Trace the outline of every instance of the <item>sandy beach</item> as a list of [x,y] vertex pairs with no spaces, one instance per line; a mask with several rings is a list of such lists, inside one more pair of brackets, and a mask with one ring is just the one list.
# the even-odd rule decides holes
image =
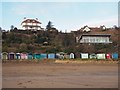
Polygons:
[[72,63],[68,62],[68,61],[64,63],[62,62],[61,64],[58,60],[56,63],[37,63],[19,62],[14,62],[10,63],[10,62],[3,63],[2,67],[3,71],[2,73],[3,73],[2,87],[5,88],[118,88],[118,65],[115,61],[115,63],[111,63],[107,61],[105,62],[86,62]]

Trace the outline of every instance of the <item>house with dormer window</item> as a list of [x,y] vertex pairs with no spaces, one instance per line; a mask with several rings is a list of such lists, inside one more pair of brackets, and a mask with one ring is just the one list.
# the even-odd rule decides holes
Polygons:
[[39,22],[37,18],[35,19],[27,19],[25,17],[21,24],[23,29],[26,30],[41,30],[41,24],[40,26],[41,22]]

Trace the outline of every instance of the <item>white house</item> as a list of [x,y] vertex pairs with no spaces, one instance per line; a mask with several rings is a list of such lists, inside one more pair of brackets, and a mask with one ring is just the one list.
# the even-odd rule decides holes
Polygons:
[[90,32],[92,30],[87,26],[86,26],[81,30],[84,32]]
[[23,29],[26,30],[41,30],[41,25],[40,27],[41,22],[39,22],[37,18],[35,19],[28,19],[24,18],[24,22],[23,20],[21,24]]
[[106,30],[106,28],[104,25],[102,26],[99,27],[103,30]]
[[110,37],[111,35],[98,34],[97,36],[97,34],[93,35],[91,35],[85,34],[81,36],[79,40],[80,43],[113,43],[110,41]]

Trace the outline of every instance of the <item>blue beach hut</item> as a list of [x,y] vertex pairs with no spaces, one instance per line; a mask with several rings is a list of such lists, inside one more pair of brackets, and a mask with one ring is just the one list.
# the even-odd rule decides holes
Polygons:
[[32,53],[28,53],[28,58],[29,60],[33,59],[33,54]]
[[113,53],[112,55],[112,59],[118,59],[118,53]]
[[96,54],[93,53],[89,55],[89,58],[92,59],[96,59],[97,58]]
[[53,53],[49,54],[48,55],[48,59],[55,59],[55,54]]
[[37,53],[35,54],[34,55],[34,59],[40,59],[41,57],[41,55]]
[[41,54],[41,59],[46,59],[47,58],[47,54]]

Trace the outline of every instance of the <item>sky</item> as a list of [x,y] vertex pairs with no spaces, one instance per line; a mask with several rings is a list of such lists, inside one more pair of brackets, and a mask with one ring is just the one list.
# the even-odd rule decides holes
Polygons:
[[2,10],[0,10],[2,14],[1,14],[0,18],[1,16],[2,23],[0,23],[1,27],[6,30],[9,30],[11,25],[13,25],[18,28],[22,28],[21,23],[24,19],[24,17],[33,19],[38,18],[38,20],[42,23],[40,27],[45,28],[49,21],[51,21],[53,23],[54,27],[61,31],[65,32],[65,31],[69,32],[71,31],[75,31],[86,25],[87,25],[90,27],[100,27],[100,25],[104,25],[107,27],[113,27],[114,25],[118,25],[118,2],[97,2],[36,2],[38,1],[32,2],[34,1],[26,2],[13,2],[8,0],[8,2],[1,2],[0,4],[2,4]]

